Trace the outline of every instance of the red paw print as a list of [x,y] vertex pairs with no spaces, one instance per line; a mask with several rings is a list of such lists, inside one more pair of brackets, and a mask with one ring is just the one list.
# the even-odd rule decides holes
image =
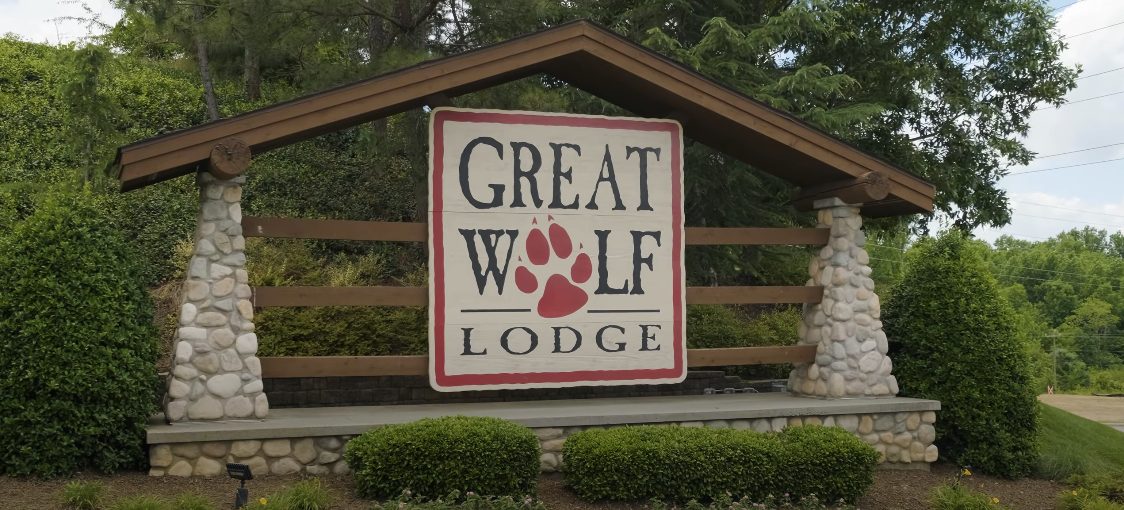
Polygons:
[[[537,306],[537,313],[543,318],[555,318],[564,317],[578,311],[587,303],[589,298],[587,292],[570,281],[580,284],[589,280],[592,273],[592,261],[586,253],[578,253],[570,267],[570,277],[555,273],[548,278]],[[545,266],[550,260],[552,250],[558,259],[565,260],[573,254],[572,240],[566,230],[557,223],[551,223],[548,228],[549,241],[539,228],[533,228],[526,240],[526,252],[529,262],[535,266]],[[538,290],[538,280],[534,273],[525,266],[521,265],[515,269],[515,283],[519,290],[528,295]],[[549,221],[554,222],[553,216],[548,216]],[[536,218],[531,224],[537,224]]]

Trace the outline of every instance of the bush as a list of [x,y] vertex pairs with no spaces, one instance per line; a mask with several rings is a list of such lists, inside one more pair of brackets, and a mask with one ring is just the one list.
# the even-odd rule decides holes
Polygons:
[[536,479],[539,474],[541,452],[537,438],[529,428],[496,418],[455,416],[433,419],[429,418],[402,425],[390,425],[369,431],[349,442],[345,460],[353,470],[358,494],[363,497],[384,497],[399,494],[406,490],[424,497],[439,497],[453,491],[470,492],[487,496],[508,496],[524,498],[535,493]]
[[0,474],[58,476],[89,468],[109,472],[125,466],[143,466],[146,458],[143,446],[148,418],[155,412],[157,334],[152,317],[152,304],[129,245],[109,223],[95,195],[87,189],[81,192],[53,191],[33,213],[0,238],[0,352]]
[[902,396],[939,400],[942,404],[941,417],[936,424],[936,443],[945,458],[1004,478],[1029,475],[1037,466],[1039,453],[1037,442],[1039,410],[1029,362],[1016,331],[1014,310],[999,294],[999,288],[979,252],[983,248],[954,231],[935,239],[925,238],[908,251],[908,269],[882,312]]
[[118,500],[113,505],[109,507],[109,510],[166,510],[167,506],[162,500],[150,495],[139,495]]
[[842,500],[853,503],[873,482],[873,470],[879,458],[878,452],[841,428],[814,426],[790,427],[778,434],[763,434],[751,431],[670,426],[641,426],[599,430],[586,430],[568,437],[563,447],[563,467],[566,482],[584,499],[591,501],[602,499],[629,500],[656,498],[663,500],[715,499],[730,494],[757,502],[766,500],[770,495],[818,496],[823,501]]
[[[795,345],[798,339],[797,328],[801,318],[800,307],[778,308],[764,311],[749,320],[745,319],[732,307],[713,305],[688,305],[687,310],[687,348],[721,348],[784,345]],[[780,365],[728,366],[725,371],[729,375],[736,375],[744,379],[786,378],[792,367],[789,363]]]

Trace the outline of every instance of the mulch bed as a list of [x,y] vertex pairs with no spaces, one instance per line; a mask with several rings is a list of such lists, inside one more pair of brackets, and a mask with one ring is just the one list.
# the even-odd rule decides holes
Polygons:
[[[106,486],[103,496],[106,506],[119,498],[144,494],[170,499],[183,493],[193,493],[209,498],[219,510],[231,508],[238,482],[227,478],[152,478],[143,473],[124,473],[113,476],[79,475],[74,479],[102,481]],[[931,472],[917,471],[877,471],[875,484],[859,503],[859,508],[869,510],[928,510],[927,501],[933,488],[952,479],[957,471],[955,467],[937,464]],[[1009,481],[976,475],[964,478],[964,483],[992,497],[998,497],[1003,505],[1016,510],[1055,510],[1057,498],[1064,487],[1054,482],[1032,479]],[[0,477],[0,509],[60,510],[65,508],[59,499],[63,488],[69,480],[44,480]],[[642,510],[648,507],[644,502],[607,502],[592,504],[584,502],[563,486],[561,475],[543,475],[539,481],[539,496],[550,510]],[[323,485],[334,492],[336,497],[333,508],[340,510],[369,510],[371,501],[355,498],[353,478],[349,476],[326,476],[321,478]],[[266,476],[249,482],[250,496],[254,499],[276,492],[301,480],[301,475],[287,476]]]

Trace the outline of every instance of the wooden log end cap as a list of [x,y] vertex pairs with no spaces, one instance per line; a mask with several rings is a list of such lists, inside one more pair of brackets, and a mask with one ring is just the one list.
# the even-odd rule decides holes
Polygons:
[[870,198],[874,200],[881,200],[887,197],[890,193],[891,181],[885,173],[878,171],[873,171],[866,174],[867,189],[866,191]]
[[210,154],[208,170],[215,178],[222,180],[229,180],[242,174],[249,165],[251,158],[250,148],[242,141],[232,138],[228,138],[217,143]]

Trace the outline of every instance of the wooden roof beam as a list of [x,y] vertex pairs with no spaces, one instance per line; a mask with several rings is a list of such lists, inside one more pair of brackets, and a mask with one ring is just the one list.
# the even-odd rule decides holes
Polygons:
[[886,175],[877,171],[872,171],[852,179],[839,180],[825,184],[795,189],[790,199],[797,210],[806,211],[812,210],[813,204],[816,200],[828,198],[838,198],[847,204],[860,204],[879,201],[884,199],[890,194],[891,182]]

